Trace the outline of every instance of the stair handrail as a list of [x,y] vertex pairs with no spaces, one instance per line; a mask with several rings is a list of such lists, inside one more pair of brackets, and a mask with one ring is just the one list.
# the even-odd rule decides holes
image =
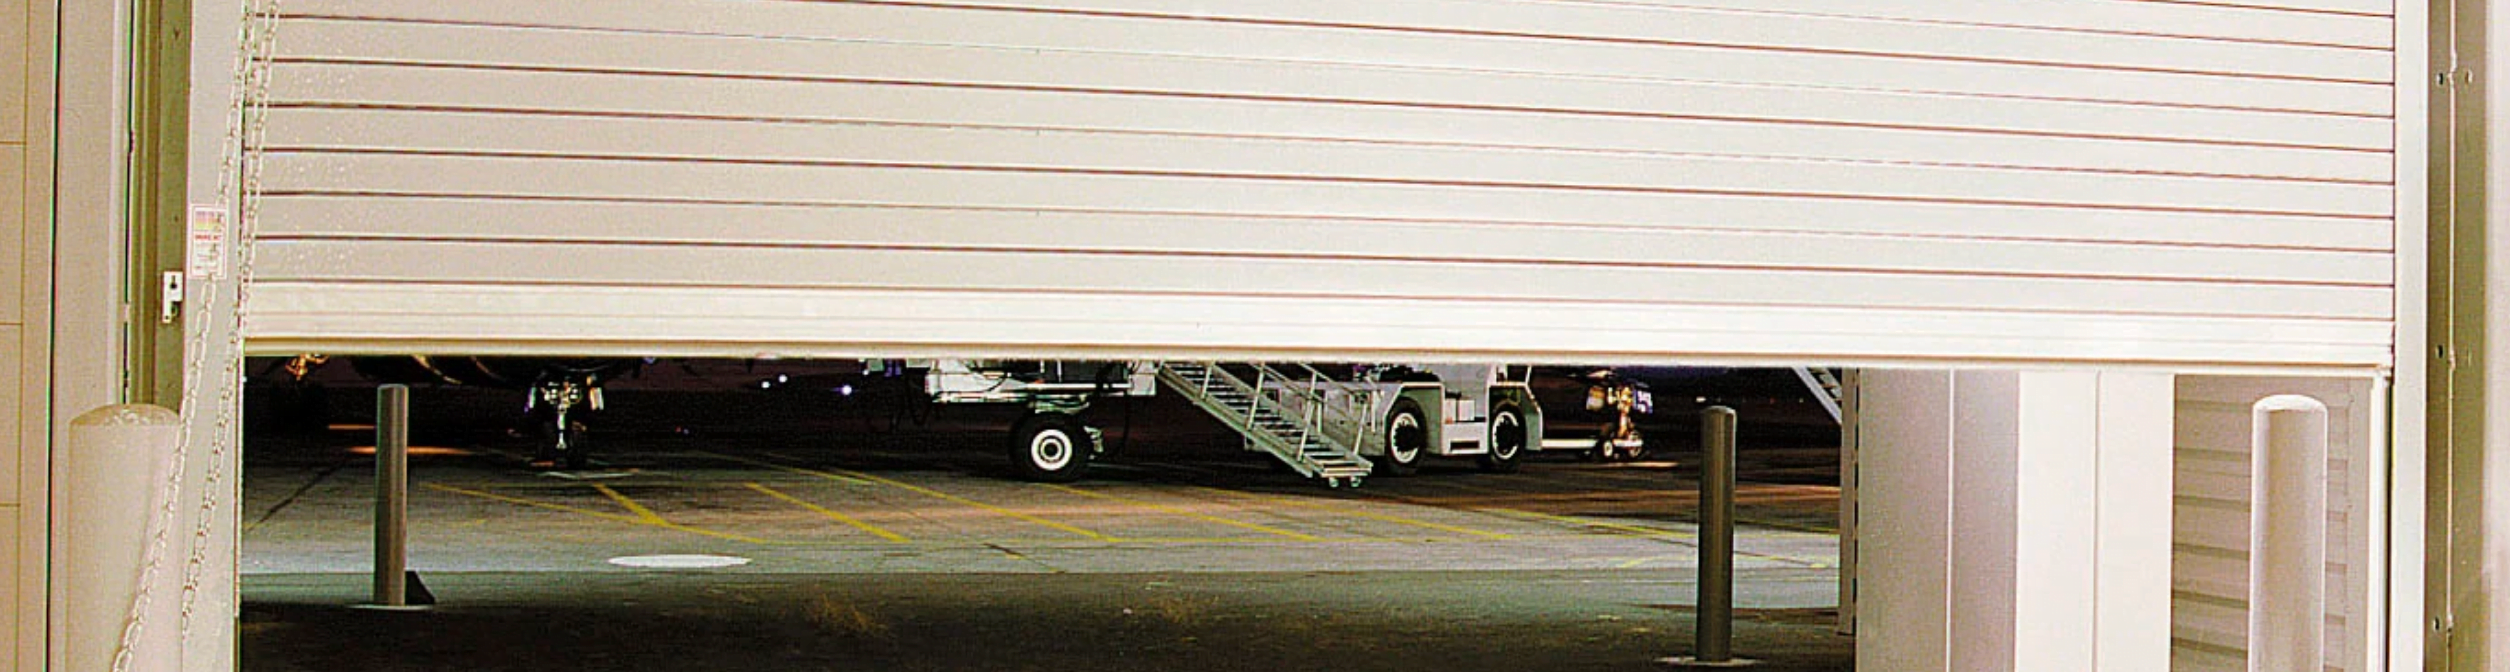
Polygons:
[[[1323,420],[1352,427],[1352,436],[1346,441],[1338,440],[1327,432],[1324,437],[1339,444],[1346,450],[1356,453],[1373,428],[1374,420],[1348,409],[1331,404],[1318,390],[1325,383],[1332,383],[1341,389],[1352,390],[1356,388],[1331,379],[1323,372],[1304,362],[1289,363],[1309,374],[1310,384],[1304,387],[1287,385],[1288,376],[1284,375],[1286,391],[1302,400],[1304,406],[1332,416]],[[1322,424],[1312,417],[1306,425],[1311,428]],[[1260,362],[1253,364],[1260,369],[1271,369],[1269,365]]]
[[[1324,467],[1305,453],[1302,445],[1287,445],[1287,440],[1259,426],[1256,419],[1258,409],[1269,407],[1278,415],[1289,417],[1283,404],[1265,394],[1259,385],[1267,373],[1279,375],[1260,363],[1253,364],[1258,369],[1257,386],[1251,386],[1244,380],[1222,368],[1218,362],[1199,362],[1205,369],[1200,391],[1204,402],[1227,411],[1233,424],[1240,425],[1241,434],[1251,438],[1261,436],[1286,445],[1280,446],[1289,449],[1286,457],[1304,466],[1311,473],[1320,473]],[[1213,383],[1219,383],[1247,394],[1250,400],[1248,409],[1244,411],[1210,400]],[[1344,445],[1344,449],[1356,457],[1356,447]]]
[[1793,367],[1792,370],[1798,378],[1812,393],[1817,403],[1825,409],[1835,422],[1843,422],[1844,418],[1839,395],[1843,391],[1836,388],[1840,385],[1835,377],[1825,368],[1801,367]]

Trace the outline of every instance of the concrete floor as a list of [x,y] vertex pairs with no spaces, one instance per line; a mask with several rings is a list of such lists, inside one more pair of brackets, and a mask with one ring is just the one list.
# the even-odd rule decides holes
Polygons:
[[[419,434],[411,487],[411,561],[442,602],[424,614],[349,610],[368,596],[372,463],[359,449],[371,432],[351,417],[329,431],[257,435],[247,446],[245,670],[589,670],[1088,669],[1635,670],[1691,649],[1690,606],[1696,587],[1695,493],[1681,452],[1664,461],[1606,465],[1544,455],[1514,474],[1481,474],[1466,461],[1337,491],[1268,468],[1255,455],[1231,451],[1225,432],[1156,408],[1138,420],[1127,450],[1080,484],[1047,486],[1005,478],[996,417],[978,411],[896,431],[865,432],[857,422],[829,416],[782,425],[641,419],[602,433],[604,468],[551,475],[520,468],[524,443],[488,422],[442,423]],[[1803,451],[1746,448],[1746,463],[1803,483],[1745,483],[1738,546],[1738,651],[1786,670],[1848,670],[1853,641],[1831,633],[1837,597],[1836,489],[1802,477]],[[666,553],[740,557],[748,564],[713,570],[633,570],[610,560]]]

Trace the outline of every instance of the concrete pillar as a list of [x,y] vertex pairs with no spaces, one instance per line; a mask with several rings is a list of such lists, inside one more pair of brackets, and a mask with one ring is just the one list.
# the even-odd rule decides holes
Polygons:
[[2070,372],[1865,371],[1859,433],[1859,669],[2090,672],[2168,669],[2172,377],[2165,374]]

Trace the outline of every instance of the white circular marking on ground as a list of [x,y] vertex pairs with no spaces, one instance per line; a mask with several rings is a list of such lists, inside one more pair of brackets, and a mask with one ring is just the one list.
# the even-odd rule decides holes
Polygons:
[[607,561],[611,564],[625,567],[647,569],[708,569],[734,567],[750,564],[752,560],[747,558],[709,555],[654,555],[652,556],[629,556],[612,558]]

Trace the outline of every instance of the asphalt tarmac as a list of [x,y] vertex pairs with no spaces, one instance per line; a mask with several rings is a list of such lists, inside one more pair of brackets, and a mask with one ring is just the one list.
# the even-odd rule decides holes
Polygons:
[[[546,473],[522,467],[530,443],[502,419],[506,400],[493,390],[421,389],[411,508],[411,560],[440,603],[415,614],[354,609],[370,595],[371,428],[358,414],[366,389],[334,388],[324,428],[257,432],[247,440],[244,670],[1642,670],[1692,650],[1691,604],[1697,588],[1696,487],[1676,428],[1652,461],[1605,464],[1550,453],[1509,474],[1482,473],[1466,460],[1335,490],[1269,468],[1216,426],[1172,405],[1135,408],[1121,423],[1124,449],[1080,484],[1035,484],[1007,478],[999,434],[1009,417],[999,409],[922,409],[920,417],[815,398],[665,389],[617,394],[596,469]],[[1748,410],[1738,549],[1736,650],[1774,670],[1850,670],[1853,639],[1836,634],[1837,564],[1835,454],[1792,437],[1820,434],[1800,421],[1754,446]],[[651,556],[706,556],[739,565],[657,570],[619,564]]]

